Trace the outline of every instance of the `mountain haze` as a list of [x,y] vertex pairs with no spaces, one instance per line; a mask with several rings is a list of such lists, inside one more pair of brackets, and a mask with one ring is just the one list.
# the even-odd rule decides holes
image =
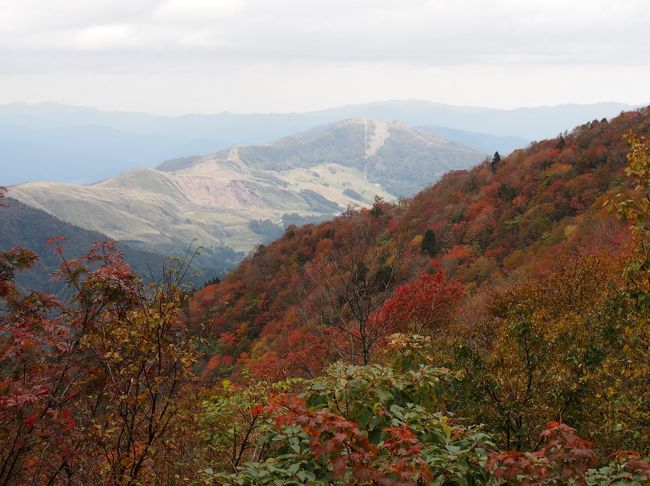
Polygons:
[[516,149],[523,148],[529,144],[531,141],[521,137],[502,135],[494,135],[487,133],[472,132],[453,128],[434,126],[417,126],[416,128],[421,131],[434,134],[445,139],[453,141],[483,152],[491,154],[498,151],[502,155],[507,155],[511,153]]
[[[271,144],[261,145],[237,146],[215,154],[215,158],[244,164],[250,168],[275,171],[285,171],[318,166],[324,164],[336,164],[359,171],[371,182],[379,184],[394,196],[409,196],[427,184],[434,182],[447,171],[470,166],[478,162],[484,155],[477,151],[439,137],[419,131],[399,122],[388,123],[383,121],[361,118],[352,119],[311,130],[298,136],[287,137]],[[168,171],[201,163],[202,159],[190,161],[184,159],[176,163],[170,162],[162,164],[158,169]]]
[[[619,103],[603,103],[588,105],[567,105],[509,110],[473,107],[461,107],[413,100],[409,101],[389,101],[354,105],[303,113],[269,114],[245,114],[223,113],[211,115],[158,116],[140,113],[114,112],[49,103],[33,105],[19,103],[0,106],[0,151],[5,165],[0,183],[7,185],[37,180],[90,183],[107,178],[133,167],[153,167],[165,160],[195,154],[208,154],[236,144],[253,144],[268,143],[276,139],[348,118],[371,118],[389,122],[397,120],[412,126],[428,126],[523,139],[522,147],[530,140],[553,136],[583,121],[613,116],[632,107]],[[458,139],[442,134],[446,138],[457,140],[477,150],[492,153],[497,150],[506,154],[511,146],[498,143],[472,145],[475,136]]]
[[473,166],[485,156],[481,153],[430,134],[420,132],[400,123],[389,123],[355,118],[260,146],[236,146],[210,156],[185,158],[164,164],[158,169],[131,169],[117,176],[92,185],[75,185],[50,182],[36,182],[10,187],[9,194],[24,203],[78,226],[102,233],[140,249],[163,254],[181,255],[190,245],[201,245],[203,253],[200,262],[205,265],[227,267],[240,258],[234,252],[247,252],[257,245],[278,237],[288,225],[319,221],[329,218],[351,206],[364,207],[371,205],[376,195],[391,201],[397,196],[408,195],[435,181],[446,171]]

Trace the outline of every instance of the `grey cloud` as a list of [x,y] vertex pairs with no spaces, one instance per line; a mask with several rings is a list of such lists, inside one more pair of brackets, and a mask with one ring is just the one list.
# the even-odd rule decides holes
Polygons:
[[646,59],[650,52],[650,12],[645,1],[614,2],[601,0],[548,1],[476,0],[434,1],[337,0],[321,1],[297,0],[142,0],[138,1],[114,0],[61,0],[57,2],[30,0],[6,1],[0,19],[0,29],[0,43],[6,52],[39,51],[110,51],[181,52],[203,55],[321,59],[348,61],[403,60],[428,64],[479,62],[616,62]]
[[645,0],[123,0],[0,0],[0,102],[51,100],[104,107],[178,113],[186,111],[208,112],[223,109],[244,111],[308,109],[387,98],[421,98],[452,103],[486,104],[494,106],[611,100],[645,102],[650,73],[650,11]]

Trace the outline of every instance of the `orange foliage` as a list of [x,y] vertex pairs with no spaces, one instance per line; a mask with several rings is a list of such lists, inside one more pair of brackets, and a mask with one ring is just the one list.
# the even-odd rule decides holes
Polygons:
[[417,279],[400,286],[393,297],[385,303],[380,312],[381,318],[391,322],[394,330],[405,331],[409,325],[417,333],[433,331],[447,320],[453,306],[464,294],[462,286],[457,282],[450,282],[440,270],[433,275],[422,272]]

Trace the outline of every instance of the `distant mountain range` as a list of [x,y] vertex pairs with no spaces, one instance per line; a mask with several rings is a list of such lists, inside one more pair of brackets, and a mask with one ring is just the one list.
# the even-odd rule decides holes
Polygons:
[[133,169],[94,185],[76,185],[51,182],[37,182],[9,187],[9,195],[31,206],[87,229],[100,232],[136,248],[161,254],[176,254],[193,244],[204,247],[201,263],[214,267],[216,262],[230,264],[235,251],[247,252],[258,244],[275,239],[290,225],[327,219],[351,206],[369,206],[377,195],[387,199],[410,195],[439,179],[442,174],[450,170],[470,167],[485,158],[485,154],[431,134],[416,130],[402,123],[390,123],[365,119],[353,119],[322,127],[266,145],[237,145],[209,156],[182,158],[162,164],[158,169]]
[[[471,166],[484,158],[485,154],[455,142],[410,127],[402,123],[359,118],[349,120],[310,130],[298,136],[287,137],[270,144],[260,145],[236,145],[227,150],[216,153],[212,158],[242,164],[251,169],[266,170],[282,172],[318,167],[324,164],[336,164],[361,172],[366,180],[379,186],[393,196],[410,196],[425,186],[434,182],[449,170]],[[187,158],[161,164],[158,168],[164,171],[171,171],[203,164],[206,158]],[[367,203],[372,201],[361,197],[360,201]],[[321,193],[327,193],[326,189],[320,188]]]
[[474,149],[491,155],[498,151],[502,155],[508,155],[515,150],[526,146],[530,141],[521,137],[501,135],[494,135],[486,133],[471,132],[447,127],[417,126],[417,129],[428,133],[432,133],[446,139],[457,142]]
[[64,182],[93,183],[134,167],[154,167],[164,160],[196,154],[212,153],[236,144],[260,144],[344,119],[364,117],[386,121],[399,121],[412,126],[433,127],[427,130],[485,153],[497,151],[505,154],[534,140],[553,136],[586,120],[608,118],[632,107],[621,103],[602,103],[587,105],[567,105],[509,110],[473,107],[462,107],[419,101],[386,101],[301,113],[275,114],[241,114],[223,113],[211,115],[160,116],[139,113],[113,112],[48,103],[35,105],[15,104],[0,106],[0,154],[3,166],[0,183],[7,185],[37,180]]

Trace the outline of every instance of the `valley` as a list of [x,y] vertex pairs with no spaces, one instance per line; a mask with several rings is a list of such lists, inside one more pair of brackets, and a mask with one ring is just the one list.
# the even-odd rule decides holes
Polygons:
[[[76,479],[140,477],[146,483],[176,484],[169,473],[210,485],[319,484],[486,484],[645,484],[650,476],[647,387],[650,374],[648,350],[648,218],[650,110],[645,108],[582,124],[567,132],[503,156],[485,154],[401,124],[355,118],[262,145],[237,145],[212,155],[183,157],[152,168],[132,169],[90,186],[37,181],[0,191],[2,224],[0,260],[0,368],[5,378],[0,389],[0,433],[22,447],[0,446],[0,460],[24,461],[0,478],[56,478],[61,472]],[[204,253],[188,262],[162,263],[164,256],[186,254],[201,243]],[[157,447],[124,447],[123,438]],[[118,462],[106,449],[123,455]]]
[[243,255],[259,244],[273,240],[290,225],[323,221],[351,207],[369,207],[377,196],[391,202],[398,196],[410,195],[440,178],[446,171],[471,167],[486,156],[482,153],[398,123],[388,123],[363,119],[354,119],[322,127],[266,145],[236,146],[216,154],[168,162],[155,169],[132,169],[110,179],[91,185],[76,185],[47,182],[37,182],[9,187],[9,195],[26,204],[89,230],[100,232],[134,247],[160,254],[182,255],[189,246],[202,247],[201,263],[212,268],[217,267],[220,251],[231,249]]

